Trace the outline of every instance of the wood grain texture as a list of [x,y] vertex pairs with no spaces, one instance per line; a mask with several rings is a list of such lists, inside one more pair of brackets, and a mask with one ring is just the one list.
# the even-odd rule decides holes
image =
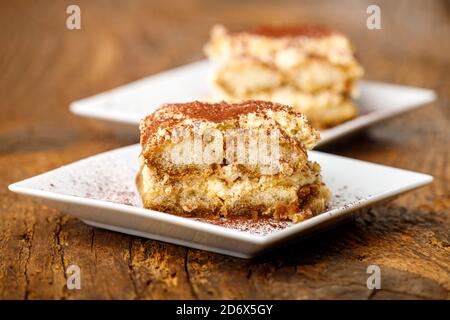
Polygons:
[[[361,1],[244,1],[121,1],[22,1],[1,1],[0,6],[0,259],[0,299],[93,299],[250,298],[329,299],[340,298],[363,299],[450,299],[450,169],[449,162],[450,138],[450,74],[449,55],[450,12],[446,1],[379,1],[382,12],[382,30],[370,31],[365,28],[367,1]],[[439,93],[439,101],[380,125],[324,150],[328,152],[431,174],[436,178],[432,185],[407,194],[389,203],[376,206],[349,223],[254,260],[244,260],[92,228],[65,214],[7,191],[8,184],[91,155],[131,143],[96,122],[75,117],[67,109],[71,101],[97,93],[165,69],[202,58],[202,47],[213,24],[220,21],[235,30],[263,23],[295,23],[299,21],[326,23],[349,34],[354,42],[369,79],[433,88]],[[70,31],[65,28],[66,6],[74,3],[80,5],[82,14],[82,30]],[[67,290],[64,269],[71,264],[80,265],[82,277],[82,290]],[[380,265],[382,273],[382,290],[368,290],[366,268],[372,264]]]

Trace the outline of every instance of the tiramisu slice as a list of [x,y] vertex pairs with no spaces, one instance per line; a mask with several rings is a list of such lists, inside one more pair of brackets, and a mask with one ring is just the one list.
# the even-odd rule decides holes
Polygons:
[[294,111],[290,107],[275,103],[249,100],[238,103],[206,103],[198,102],[164,105],[141,122],[140,127],[142,152],[140,156],[141,169],[137,177],[137,185],[145,207],[178,215],[196,217],[211,217],[244,215],[255,218],[262,216],[266,216],[298,222],[325,210],[330,193],[322,181],[319,164],[308,161],[307,151],[319,140],[319,134],[309,125],[305,116]]
[[342,34],[324,27],[301,26],[293,27],[263,27],[253,31],[233,33],[229,32],[222,26],[216,26],[212,29],[210,40],[204,50],[213,63],[212,81],[216,98],[234,101],[246,99],[255,99],[268,100],[294,106],[295,110],[306,114],[314,127],[320,129],[330,127],[355,117],[357,110],[351,99],[356,93],[355,82],[363,75],[363,70],[355,58],[353,49],[349,40]]

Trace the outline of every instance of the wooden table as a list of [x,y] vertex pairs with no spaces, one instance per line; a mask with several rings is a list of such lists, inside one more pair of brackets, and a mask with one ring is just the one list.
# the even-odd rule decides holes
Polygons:
[[[379,2],[382,14],[382,30],[367,30],[366,23],[368,1],[329,2],[271,1],[180,1],[175,2],[123,1],[75,1],[81,8],[81,30],[66,30],[66,8],[73,1],[3,1],[0,5],[0,184],[0,299],[60,299],[89,298],[110,299],[227,298],[267,298],[322,299],[347,298],[364,299],[417,298],[448,299],[450,295],[450,241],[449,237],[450,179],[449,153],[450,147],[450,74],[449,56],[450,10],[447,1],[403,1]],[[235,30],[263,23],[295,23],[300,21],[326,23],[349,34],[354,42],[369,79],[432,88],[438,92],[440,100],[423,108],[377,126],[364,133],[324,150],[337,154],[431,174],[436,178],[432,185],[407,194],[387,204],[376,206],[353,221],[334,229],[254,260],[244,260],[93,228],[65,214],[8,191],[8,184],[97,153],[134,142],[117,136],[102,124],[74,116],[67,110],[70,102],[117,86],[162,70],[202,58],[202,46],[207,39],[209,27],[220,21]],[[64,268],[75,263],[81,267],[81,290],[67,290]],[[381,267],[382,290],[368,291],[366,267],[373,264]]]

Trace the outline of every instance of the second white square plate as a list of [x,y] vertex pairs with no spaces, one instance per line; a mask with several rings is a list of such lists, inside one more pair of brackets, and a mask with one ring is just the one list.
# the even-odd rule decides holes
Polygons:
[[327,228],[348,217],[356,210],[430,183],[433,178],[427,175],[313,151],[309,153],[310,159],[320,163],[324,180],[332,192],[333,197],[328,211],[297,224],[272,220],[254,221],[250,219],[231,219],[205,220],[185,218],[142,208],[140,197],[135,186],[135,178],[138,168],[138,157],[140,146],[134,145],[103,153],[10,185],[11,191],[41,199],[45,204],[55,207],[82,220],[91,225],[120,232],[239,257],[248,258],[261,254],[314,231]]
[[[100,94],[74,102],[70,105],[70,110],[75,114],[86,117],[101,120],[108,123],[120,131],[136,135],[138,134],[138,124],[140,120],[152,112],[163,103],[184,102],[202,99],[210,95],[210,88],[207,82],[210,66],[208,60],[203,60],[157,74],[148,77]],[[368,81],[359,81],[360,95],[356,102],[359,107],[359,117],[322,132],[319,145],[323,145],[339,138],[386,119],[416,108],[436,100],[435,92],[431,90],[407,86]]]

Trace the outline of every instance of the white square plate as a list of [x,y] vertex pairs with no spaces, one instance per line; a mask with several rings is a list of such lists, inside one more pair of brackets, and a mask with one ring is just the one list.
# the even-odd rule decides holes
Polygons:
[[[98,119],[108,123],[120,131],[133,134],[137,136],[138,132],[138,124],[141,119],[152,112],[163,103],[176,102],[184,102],[201,99],[209,96],[210,88],[207,80],[210,68],[209,61],[203,60],[154,75],[97,95],[73,102],[69,109],[75,114],[86,117]],[[324,145],[336,139],[386,119],[429,103],[437,99],[434,91],[420,88],[369,81],[360,81],[360,96],[356,101],[359,107],[360,115],[354,119],[322,132],[319,145]]]
[[39,198],[45,203],[77,217],[94,226],[144,237],[244,258],[250,258],[315,231],[328,227],[349,216],[356,210],[430,183],[433,179],[431,176],[318,152],[310,152],[310,158],[321,164],[323,177],[334,195],[328,211],[297,224],[267,220],[256,223],[248,219],[241,219],[232,223],[232,219],[204,220],[185,218],[142,208],[142,204],[135,186],[135,178],[138,168],[137,158],[141,148],[137,144],[87,158],[48,172],[13,184],[8,187],[11,191]]

